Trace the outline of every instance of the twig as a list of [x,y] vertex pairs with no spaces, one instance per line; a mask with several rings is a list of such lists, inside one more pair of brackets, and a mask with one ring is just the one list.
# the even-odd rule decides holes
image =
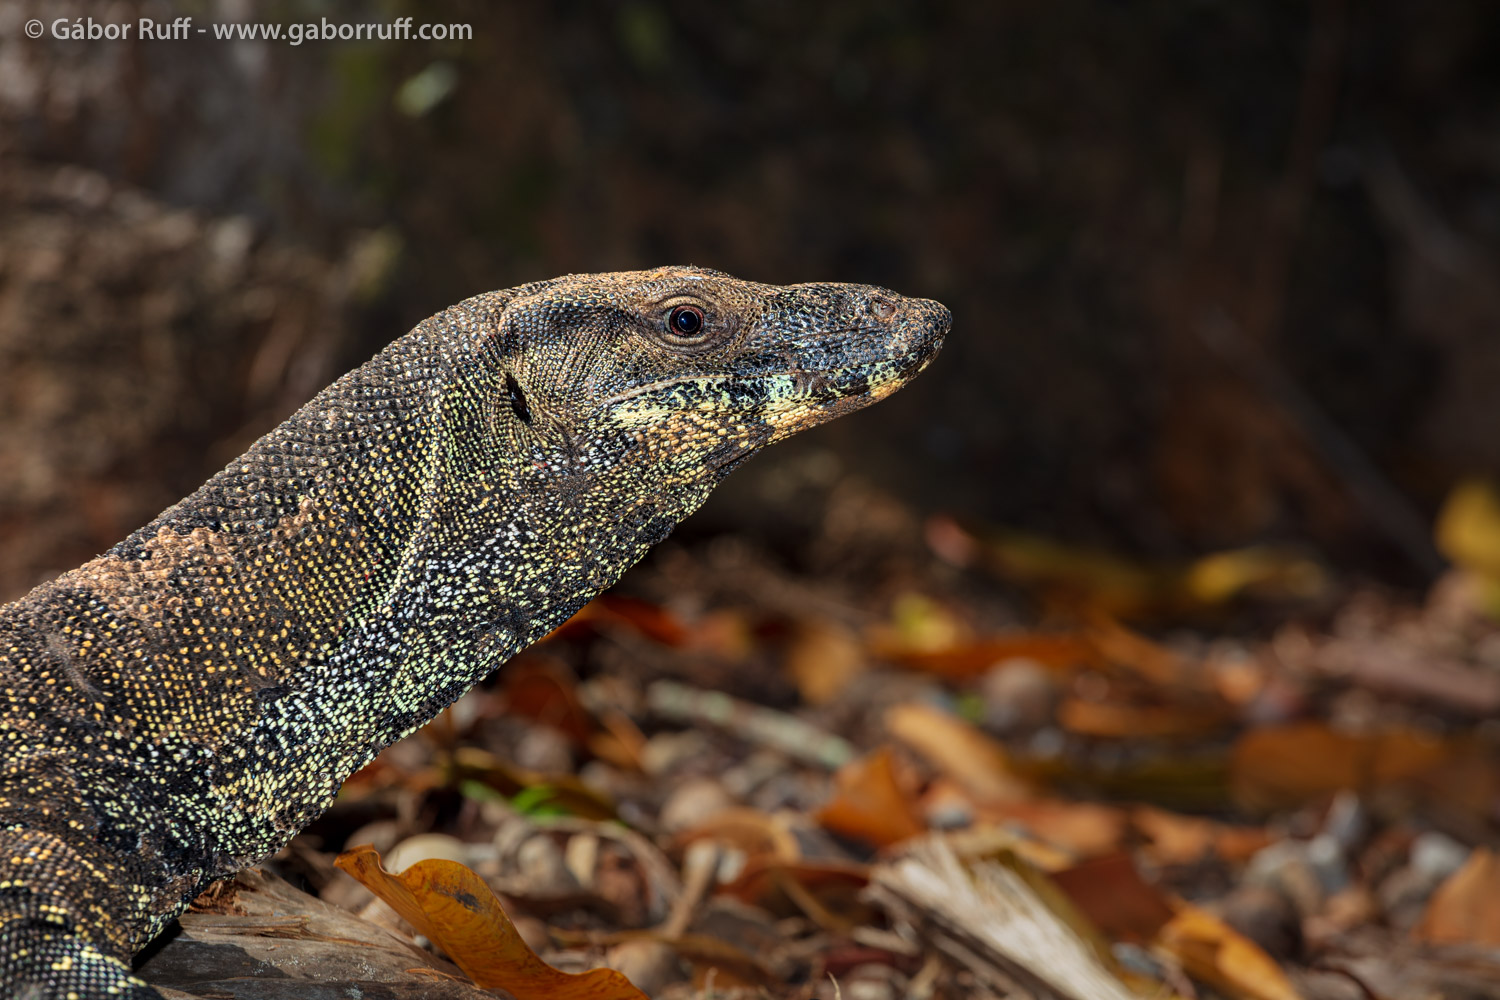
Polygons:
[[675,721],[713,726],[730,732],[746,741],[774,749],[804,763],[831,770],[836,769],[857,756],[855,748],[845,740],[792,715],[752,704],[718,692],[696,688],[670,681],[656,681],[647,690],[647,705],[653,713]]

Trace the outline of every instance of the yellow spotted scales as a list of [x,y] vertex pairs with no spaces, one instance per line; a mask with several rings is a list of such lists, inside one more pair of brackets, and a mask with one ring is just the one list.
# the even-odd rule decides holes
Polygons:
[[0,988],[29,999],[159,996],[130,974],[129,959],[209,884],[267,857],[327,807],[343,780],[608,586],[701,501],[731,468],[765,445],[891,394],[937,353],[950,319],[942,305],[856,284],[766,286],[703,269],[675,267],[646,272],[570,276],[471,298],[433,317],[324,391],[198,490],[102,556],[0,609]]

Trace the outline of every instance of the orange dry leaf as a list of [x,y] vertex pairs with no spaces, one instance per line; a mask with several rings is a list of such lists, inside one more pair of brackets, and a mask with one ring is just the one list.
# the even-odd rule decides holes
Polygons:
[[786,666],[804,699],[812,705],[824,704],[840,694],[866,666],[864,654],[856,637],[849,629],[833,623],[812,621],[799,627],[787,653]]
[[[1126,830],[1126,816],[1122,810],[1098,803],[1051,799],[978,806],[975,810],[975,822],[992,824],[1016,831],[1025,831],[1029,836],[1068,853],[1068,866],[1080,858],[1104,855],[1119,849]],[[1055,870],[1058,866],[1039,865],[1045,870]],[[1019,847],[1016,852],[1026,854]]]
[[1500,946],[1500,859],[1488,848],[1475,848],[1461,868],[1441,884],[1432,897],[1422,920],[1416,929],[1416,934],[1426,940],[1439,943],[1465,943],[1491,947]]
[[1112,701],[1094,701],[1073,697],[1065,699],[1058,709],[1057,722],[1066,730],[1084,736],[1112,739],[1179,739],[1206,735],[1226,725],[1228,718],[1214,706],[1175,704],[1148,706]]
[[463,865],[447,860],[423,860],[395,876],[381,867],[379,853],[365,845],[342,853],[335,863],[366,886],[445,953],[481,988],[501,988],[521,1000],[647,1000],[647,996],[616,970],[598,968],[582,974],[567,974],[546,964],[525,944],[494,894],[480,877]]
[[887,730],[960,785],[978,801],[1018,801],[1032,797],[1033,791],[1029,784],[1014,772],[1005,749],[997,742],[956,717],[935,708],[917,703],[895,705],[886,712],[884,719]]
[[1270,834],[1261,827],[1236,827],[1199,817],[1187,816],[1148,806],[1141,806],[1132,811],[1131,823],[1149,842],[1143,849],[1153,862],[1164,865],[1197,863],[1211,852],[1219,858],[1232,863],[1244,862],[1272,841]]
[[1066,669],[1098,663],[1099,657],[1094,645],[1083,637],[1055,633],[1017,632],[959,644],[945,649],[931,650],[885,648],[878,651],[901,665],[954,680],[964,680],[983,675],[997,664],[1012,659],[1025,658],[1055,669]]
[[1311,722],[1280,727],[1250,730],[1241,737],[1232,752],[1231,779],[1236,799],[1245,807],[1255,809],[1289,808],[1341,789],[1366,789],[1417,778],[1453,757],[1458,749],[1452,744],[1411,729],[1392,729],[1370,736],[1339,733],[1321,723]]
[[588,603],[566,622],[548,635],[547,639],[598,630],[602,627],[626,627],[660,644],[675,647],[684,644],[688,635],[688,628],[671,613],[660,607],[638,599],[612,593],[603,595]]
[[1096,650],[1096,657],[1128,670],[1155,685],[1170,686],[1178,684],[1189,674],[1188,665],[1178,653],[1123,625],[1110,615],[1096,610],[1088,616],[1089,625],[1088,638]]
[[1301,996],[1275,961],[1258,946],[1206,911],[1186,903],[1177,903],[1177,914],[1162,928],[1157,937],[1158,946],[1172,954],[1190,975],[1233,997],[1249,1000],[1301,1000]]
[[830,831],[867,842],[877,847],[884,847],[923,832],[925,827],[918,810],[911,797],[898,780],[890,747],[881,747],[870,754],[843,766],[835,775],[835,796],[815,814],[816,821]]

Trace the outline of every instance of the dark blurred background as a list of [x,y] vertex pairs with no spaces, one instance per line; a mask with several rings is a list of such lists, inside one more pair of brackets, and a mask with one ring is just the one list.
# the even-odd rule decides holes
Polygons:
[[[327,382],[430,313],[472,293],[563,273],[694,262],[770,283],[830,279],[876,283],[948,303],[956,325],[940,361],[896,399],[810,434],[749,465],[685,530],[702,534],[733,526],[775,542],[805,516],[799,492],[855,477],[911,507],[1165,561],[1263,540],[1298,543],[1343,570],[1416,586],[1434,570],[1427,525],[1457,479],[1500,471],[1500,9],[1492,2],[941,2],[363,2],[24,2],[0,1],[0,598],[98,553],[192,488]],[[59,41],[24,37],[25,19],[168,20],[183,14],[198,26],[243,21],[468,23],[472,39],[446,42]]]

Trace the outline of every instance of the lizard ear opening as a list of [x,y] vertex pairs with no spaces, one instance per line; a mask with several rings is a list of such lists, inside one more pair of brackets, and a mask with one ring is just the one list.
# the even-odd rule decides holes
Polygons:
[[509,404],[512,411],[523,424],[530,425],[532,419],[525,395],[519,383],[511,373],[507,373],[505,379]]

